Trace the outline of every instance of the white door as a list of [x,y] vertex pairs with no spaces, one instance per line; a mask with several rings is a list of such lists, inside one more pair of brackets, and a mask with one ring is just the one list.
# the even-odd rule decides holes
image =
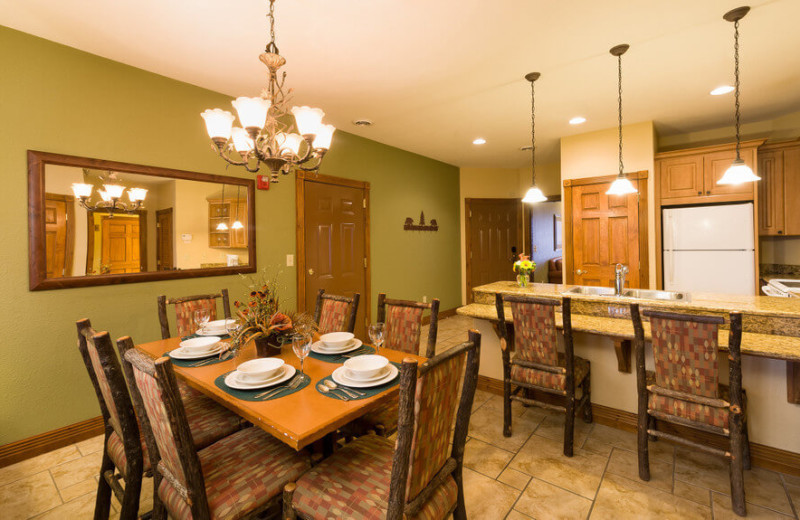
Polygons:
[[753,251],[664,251],[664,286],[666,290],[727,294],[755,295],[755,260]]

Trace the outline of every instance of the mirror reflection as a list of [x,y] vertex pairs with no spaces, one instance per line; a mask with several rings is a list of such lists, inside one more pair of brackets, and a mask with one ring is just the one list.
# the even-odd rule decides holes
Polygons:
[[45,164],[45,228],[46,278],[53,278],[238,266],[248,266],[248,204],[246,187],[212,182],[179,179],[54,164]]

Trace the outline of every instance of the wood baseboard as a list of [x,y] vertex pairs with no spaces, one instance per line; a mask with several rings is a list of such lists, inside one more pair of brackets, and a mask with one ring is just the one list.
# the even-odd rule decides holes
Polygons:
[[91,438],[104,432],[104,423],[101,415],[87,420],[4,445],[0,447],[0,468],[77,442]]
[[[800,454],[772,447],[750,442],[752,464],[760,467],[800,477]],[[637,414],[597,404],[591,404],[595,423],[604,425],[618,429],[635,433],[637,429]],[[720,448],[724,448],[726,443],[721,437],[708,433],[686,427],[659,422],[658,430],[668,433],[675,434],[693,441]],[[501,380],[479,375],[477,385],[478,389],[499,395],[503,395],[503,384]],[[547,401],[547,394],[541,394],[536,397],[542,401]],[[667,442],[662,439],[658,442]]]
[[[440,311],[438,315],[439,320],[449,317],[457,315],[456,314],[457,307],[455,308]],[[430,315],[424,316],[422,321],[422,325],[428,325],[430,322]]]

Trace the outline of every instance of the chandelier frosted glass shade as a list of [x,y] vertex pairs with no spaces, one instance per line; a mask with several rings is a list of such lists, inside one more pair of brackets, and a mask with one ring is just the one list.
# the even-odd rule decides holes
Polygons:
[[253,141],[245,129],[238,127],[232,129],[232,138],[234,147],[236,151],[242,154],[246,154],[254,149],[254,145]]
[[760,180],[761,178],[754,173],[750,167],[746,165],[740,157],[732,162],[732,164],[724,174],[717,182],[718,185],[736,185]]
[[148,190],[141,188],[129,188],[128,192],[128,196],[131,202],[135,203],[140,201],[144,201]]
[[235,116],[230,112],[218,108],[213,110],[209,109],[205,110],[201,115],[205,122],[208,135],[213,139],[230,139],[232,126]]
[[93,189],[93,187],[91,184],[77,183],[72,183],[72,189],[75,197],[80,198],[86,198],[90,197]]
[[619,177],[614,180],[609,188],[606,193],[608,195],[625,195],[635,193],[638,191],[633,185],[630,180],[624,177]]
[[239,97],[231,103],[237,111],[241,123],[243,128],[260,130],[265,124],[268,110],[271,104],[269,100],[258,97]]
[[524,203],[534,203],[543,202],[547,200],[543,193],[539,188],[535,186],[531,186],[526,193],[522,201]]
[[315,138],[313,142],[313,148],[318,149],[329,149],[332,139],[332,137],[336,129],[333,125],[325,124],[327,125],[320,125],[317,133]]
[[101,200],[95,202],[91,202],[92,195],[94,188],[93,184],[83,183],[73,183],[72,188],[73,194],[78,200],[77,202],[84,208],[91,211],[108,210],[112,217],[115,212],[126,212],[130,213],[138,210],[143,207],[143,203],[147,195],[148,189],[135,187],[127,188],[127,193],[130,203],[123,202],[122,197],[126,190],[125,186],[114,184],[104,184],[102,190],[96,190]]
[[294,115],[298,131],[302,135],[317,135],[322,124],[322,119],[324,116],[324,112],[320,109],[306,106],[298,107],[296,106],[291,109],[292,114]]

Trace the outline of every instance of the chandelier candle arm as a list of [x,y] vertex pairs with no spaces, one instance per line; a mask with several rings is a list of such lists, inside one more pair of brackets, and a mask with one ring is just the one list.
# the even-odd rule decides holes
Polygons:
[[619,141],[618,145],[619,159],[619,169],[618,176],[612,183],[606,193],[608,195],[627,195],[638,191],[633,185],[631,181],[624,176],[623,153],[622,120],[622,72],[621,57],[629,48],[629,44],[620,44],[609,50],[610,54],[618,58],[618,131]]
[[548,200],[541,190],[536,186],[535,175],[535,94],[534,83],[542,75],[538,72],[531,72],[526,75],[525,79],[530,82],[531,88],[531,172],[532,182],[521,202],[532,204]]

